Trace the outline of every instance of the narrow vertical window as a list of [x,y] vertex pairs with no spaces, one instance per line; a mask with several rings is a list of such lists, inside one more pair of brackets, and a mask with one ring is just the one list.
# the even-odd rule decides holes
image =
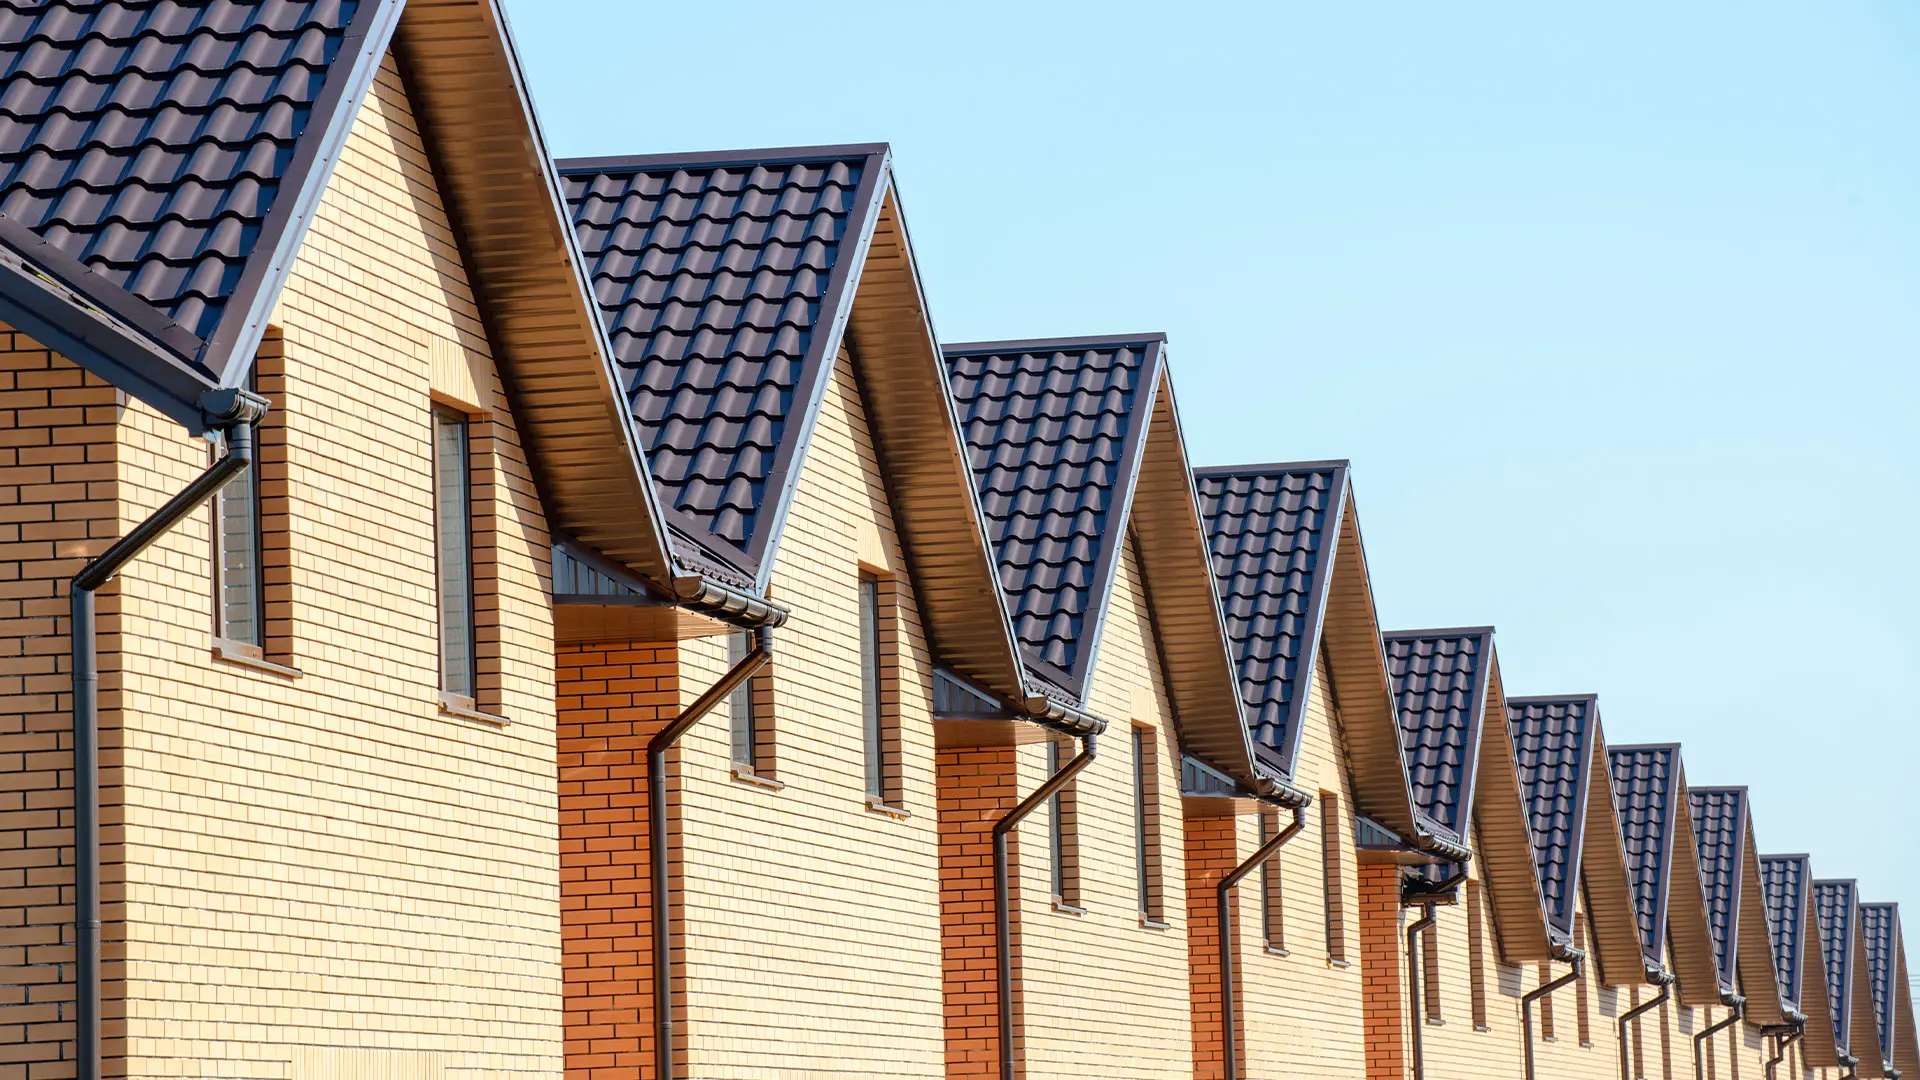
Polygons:
[[1135,829],[1138,908],[1142,919],[1151,924],[1164,923],[1164,914],[1161,881],[1161,856],[1159,830],[1158,781],[1158,762],[1156,742],[1153,731],[1137,727],[1133,729]]
[[881,694],[880,597],[878,580],[862,575],[859,585],[859,607],[863,720],[866,794],[870,800],[884,802],[886,795],[884,736]]
[[1322,879],[1327,954],[1329,962],[1346,963],[1347,958],[1342,880],[1341,831],[1339,797],[1334,793],[1322,791],[1319,796],[1322,851]]
[[475,692],[475,626],[473,597],[471,475],[468,425],[465,417],[438,409],[434,413],[434,501],[440,625],[441,689],[471,709]]
[[[756,719],[753,706],[753,680],[749,679],[731,693],[727,701],[731,735],[731,759],[734,765],[748,772],[754,772],[758,763]],[[728,636],[727,662],[730,669],[744,660],[752,648],[751,635],[745,632],[736,632]]]
[[[1077,910],[1080,906],[1077,840],[1077,804],[1074,785],[1068,784],[1049,799],[1050,834],[1049,842],[1052,899],[1060,906]],[[1047,761],[1049,774],[1057,773],[1067,760],[1068,750],[1066,743],[1055,740],[1048,743]]]
[[[1284,952],[1286,948],[1283,912],[1283,884],[1282,857],[1277,853],[1261,866],[1261,908],[1266,947],[1274,952]],[[1280,828],[1278,810],[1266,809],[1260,815],[1260,841],[1263,846],[1277,835]]]
[[1422,995],[1426,1021],[1438,1023],[1442,1021],[1440,971],[1438,940],[1439,926],[1437,922],[1421,935],[1422,963]]
[[259,488],[260,466],[256,463],[224,485],[214,496],[214,550],[213,567],[215,637],[256,659],[263,657],[264,638],[261,522]]
[[[1583,1047],[1592,1045],[1590,1025],[1589,1002],[1590,997],[1589,982],[1586,974],[1587,968],[1583,964],[1580,975],[1576,982],[1576,1015],[1578,1042]],[[1575,940],[1585,943],[1589,955],[1593,955],[1591,941],[1586,929],[1584,913],[1575,913]]]
[[1483,898],[1479,881],[1469,881],[1467,887],[1469,944],[1468,951],[1472,1023],[1476,1030],[1483,1031],[1489,1029],[1486,992],[1485,935]]

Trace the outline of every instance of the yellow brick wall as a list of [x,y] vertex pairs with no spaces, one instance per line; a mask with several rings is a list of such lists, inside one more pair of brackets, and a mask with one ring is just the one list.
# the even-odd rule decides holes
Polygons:
[[[910,587],[899,593],[901,814],[869,809],[865,793],[857,600],[861,566],[905,577],[906,571],[850,362],[843,353],[823,404],[771,578],[770,595],[793,615],[777,632],[771,681],[777,791],[733,778],[725,720],[703,722],[681,740],[681,837],[687,1013],[683,1057],[694,1076],[940,1076],[944,1070],[937,833],[930,663]],[[724,638],[685,642],[680,651],[679,700],[687,704],[725,671]]]
[[[0,325],[0,1080],[71,1074],[72,980],[71,732],[67,580],[118,533],[115,425],[120,398],[112,388],[30,339]],[[118,873],[109,867],[102,883],[106,918],[118,916]],[[118,746],[117,716],[101,716],[103,746]],[[116,821],[117,788],[102,790],[104,821]],[[112,637],[102,639],[101,668],[109,673],[115,664]],[[110,592],[98,601],[104,623],[118,607]],[[111,856],[118,832],[103,829],[103,848]],[[120,967],[108,962],[104,978],[116,981]]]
[[[443,716],[438,708],[436,601],[429,492],[430,356],[463,347],[492,382],[479,316],[399,81],[389,62],[364,106],[273,319],[284,330],[284,424],[288,648],[298,679],[211,657],[207,513],[200,511],[130,568],[121,583],[123,674],[106,676],[103,708],[123,724],[122,751],[108,751],[109,778],[123,784],[124,809],[106,817],[109,844],[125,838],[124,888],[109,890],[108,935],[126,962],[125,1041],[108,1045],[129,1074],[277,1078],[373,1061],[378,1075],[556,1076],[559,1071],[559,944],[552,659],[545,524],[505,411],[475,426],[477,530],[476,591],[504,726]],[[117,431],[122,526],[141,518],[206,466],[208,449],[146,408],[130,408]],[[390,1051],[374,1057],[313,1054],[329,1047]]]
[[[1330,705],[1327,668],[1322,662],[1314,674],[1296,776],[1297,785],[1311,792],[1336,794],[1341,868],[1338,892],[1346,961],[1330,960],[1327,936],[1327,906],[1323,897],[1322,821],[1329,804],[1317,795],[1305,831],[1276,855],[1282,866],[1286,956],[1265,950],[1258,920],[1257,881],[1248,880],[1255,890],[1239,898],[1238,917],[1243,995],[1242,1019],[1247,1076],[1358,1078],[1365,1076],[1363,988],[1361,959],[1359,874],[1354,849],[1350,771],[1336,717]],[[1255,849],[1257,825],[1252,815],[1242,815],[1239,825],[1241,858]]]

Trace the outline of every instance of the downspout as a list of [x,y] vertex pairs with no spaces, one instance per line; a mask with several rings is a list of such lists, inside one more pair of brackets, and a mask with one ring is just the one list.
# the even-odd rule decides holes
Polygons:
[[1225,1080],[1238,1080],[1236,1035],[1237,1023],[1234,982],[1234,956],[1231,930],[1230,893],[1240,880],[1262,865],[1304,828],[1306,802],[1292,803],[1293,821],[1224,877],[1217,886],[1216,910],[1219,932],[1219,960],[1221,976],[1222,1051]]
[[1694,1036],[1694,1071],[1696,1080],[1704,1080],[1704,1062],[1701,1055],[1706,1040],[1720,1031],[1740,1021],[1744,1014],[1744,998],[1738,995],[1723,995],[1723,1000],[1729,1007],[1730,1011],[1726,1018],[1710,1026]]
[[1090,764],[1096,756],[1096,732],[1082,734],[1082,749],[1039,787],[995,823],[992,830],[996,944],[997,1010],[1001,1080],[1014,1080],[1016,1064],[1013,1043],[1012,963],[1010,934],[1009,835],[1027,815],[1043,804]]
[[200,400],[211,430],[221,432],[226,452],[193,481],[74,575],[70,584],[71,626],[72,739],[74,766],[75,927],[76,1015],[75,1048],[77,1080],[101,1080],[101,937],[97,648],[96,591],[115,577],[126,564],[208,500],[219,488],[250,466],[254,460],[253,426],[268,410],[267,400],[240,389],[209,391]]
[[1564,950],[1563,958],[1570,962],[1571,968],[1567,974],[1523,995],[1521,1003],[1522,1009],[1524,1055],[1524,1080],[1535,1080],[1535,1058],[1533,1032],[1533,1005],[1539,999],[1579,978],[1583,971],[1585,956],[1583,951],[1569,947]]
[[1775,1051],[1765,1064],[1765,1080],[1774,1080],[1778,1065],[1786,1059],[1789,1047],[1804,1035],[1804,1022],[1796,1022],[1771,1031],[1775,1038]]
[[1421,964],[1417,949],[1418,936],[1432,928],[1437,924],[1436,905],[1430,902],[1423,905],[1421,917],[1409,925],[1406,930],[1407,980],[1409,1003],[1409,1026],[1413,1080],[1424,1080],[1424,986],[1421,979]]
[[1670,999],[1672,986],[1675,980],[1673,975],[1664,971],[1649,971],[1652,981],[1660,988],[1660,992],[1650,1000],[1632,1008],[1620,1017],[1618,1023],[1620,1054],[1621,1080],[1636,1080],[1633,1074],[1628,1044],[1630,1025],[1642,1015],[1665,1004]]
[[[1424,1056],[1425,990],[1421,964],[1416,949],[1416,941],[1421,933],[1430,931],[1437,923],[1436,904],[1431,900],[1422,904],[1422,917],[1409,925],[1406,931],[1407,978],[1412,1069],[1412,1080],[1424,1080]],[[1468,875],[1463,859],[1470,858],[1470,853],[1461,847],[1462,862],[1450,876],[1424,890],[1428,896],[1447,893],[1459,885]]]
[[671,999],[673,976],[670,934],[671,897],[667,851],[668,835],[666,783],[666,755],[683,734],[772,660],[772,630],[764,626],[756,630],[756,646],[678,716],[650,739],[647,746],[649,857],[652,901],[649,912],[652,949],[655,1056],[655,1076],[664,1080],[673,1077],[675,1026]]

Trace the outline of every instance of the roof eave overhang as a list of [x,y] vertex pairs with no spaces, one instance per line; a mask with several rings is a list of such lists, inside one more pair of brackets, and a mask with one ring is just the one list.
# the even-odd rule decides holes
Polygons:
[[1487,716],[1500,721],[1482,723],[1479,776],[1472,806],[1482,872],[1486,879],[1502,956],[1508,963],[1546,962],[1555,958],[1545,899],[1534,861],[1531,828],[1518,774],[1498,660],[1489,636],[1488,666],[1483,707]]
[[1589,701],[1592,712],[1587,773],[1588,792],[1581,861],[1588,902],[1587,917],[1603,982],[1613,985],[1640,985],[1648,982],[1650,973],[1641,939],[1624,838],[1612,788],[1612,772],[1597,701]]
[[1719,1004],[1723,993],[1713,949],[1706,895],[1701,876],[1695,829],[1692,824],[1689,791],[1680,759],[1676,754],[1675,769],[1677,776],[1673,806],[1673,845],[1668,887],[1668,931],[1674,946],[1674,969],[1679,981],[1679,1003],[1693,1007],[1707,1007]]
[[1743,799],[1746,806],[1740,889],[1739,961],[1742,991],[1746,999],[1746,1014],[1755,1023],[1766,1027],[1787,1024],[1791,1009],[1781,987],[1772,948],[1772,933],[1766,911],[1764,888],[1761,880],[1757,847],[1753,833],[1750,801]]

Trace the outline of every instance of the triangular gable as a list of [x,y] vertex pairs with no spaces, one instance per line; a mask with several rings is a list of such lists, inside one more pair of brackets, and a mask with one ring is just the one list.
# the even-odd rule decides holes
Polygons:
[[762,593],[807,441],[851,312],[852,295],[888,189],[888,149],[883,145],[565,160],[557,163],[579,245],[589,263],[635,432],[644,447],[679,564]]
[[1706,912],[1706,898],[1701,882],[1688,791],[1678,744],[1614,747],[1610,751],[1614,798],[1627,854],[1644,954],[1650,968],[1666,969],[1670,960],[1682,1003],[1698,1007],[1719,1004],[1720,989],[1711,928]]
[[1313,672],[1323,655],[1331,675],[1352,770],[1357,810],[1397,833],[1460,858],[1464,849],[1436,835],[1417,820],[1400,748],[1400,733],[1345,461],[1201,468],[1193,472],[1209,534],[1218,591],[1258,761],[1291,779],[1295,770]]
[[1871,998],[1867,982],[1865,946],[1861,931],[1856,882],[1844,880],[1817,880],[1814,884],[1814,899],[1828,983],[1830,1013],[1834,1023],[1835,1041],[1841,1056],[1856,1061],[1856,1074],[1864,1079],[1883,1076]]
[[1646,975],[1624,845],[1613,802],[1610,773],[1597,701],[1593,695],[1508,698],[1507,712],[1522,788],[1527,800],[1535,848],[1535,862],[1555,939],[1570,946],[1577,891],[1584,885],[1588,900],[1587,915],[1602,981],[1614,985],[1641,983]]
[[1811,869],[1808,855],[1762,856],[1760,863],[1776,967],[1787,1007],[1803,1016],[1803,1054],[1808,1064],[1817,1067],[1838,1066],[1825,966],[1813,909]]
[[[1913,1015],[1905,968],[1904,948],[1897,903],[1862,903],[1860,907],[1861,923],[1867,960],[1867,968],[1882,1060],[1888,1068],[1907,1074],[1914,1066],[1916,1051]],[[1906,990],[1906,1001],[1902,1000],[1902,990]]]
[[965,444],[998,563],[1001,587],[1028,672],[1083,704],[1099,644],[1107,601],[1126,537],[1133,496],[1163,362],[1164,337],[1149,336],[1073,338],[946,345],[943,352]]
[[314,4],[277,0],[231,0],[216,5],[138,4],[121,0],[90,5],[0,5],[0,241],[0,316],[196,432],[204,428],[200,394],[243,380],[318,199],[401,14],[398,0],[342,0]]
[[1751,808],[1747,789],[1742,787],[1689,788],[1689,800],[1718,971],[1723,987],[1746,997],[1746,1015],[1757,1024],[1777,1024],[1785,1021],[1765,917],[1765,907],[1751,822]]

